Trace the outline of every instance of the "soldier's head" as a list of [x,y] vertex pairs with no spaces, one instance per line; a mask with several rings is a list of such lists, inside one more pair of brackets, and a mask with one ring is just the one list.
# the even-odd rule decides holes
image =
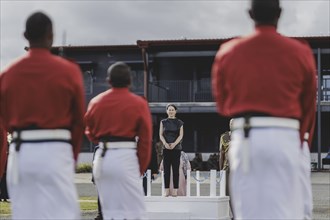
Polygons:
[[41,12],[36,12],[29,16],[26,22],[26,28],[24,33],[24,37],[28,40],[31,48],[46,48],[50,49],[53,43],[53,33],[52,22],[50,18],[48,16]]
[[131,71],[129,66],[123,62],[116,62],[109,67],[107,73],[107,79],[109,83],[110,83],[112,87],[119,88],[129,87],[131,84]]
[[251,8],[249,9],[249,13],[250,17],[254,20],[256,26],[261,25],[271,25],[277,27],[278,19],[280,18],[281,12],[280,4],[279,0],[251,0]]

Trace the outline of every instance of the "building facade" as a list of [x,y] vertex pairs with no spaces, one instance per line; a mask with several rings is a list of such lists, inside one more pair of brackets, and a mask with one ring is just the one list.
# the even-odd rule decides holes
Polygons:
[[[136,45],[98,46],[72,46],[56,47],[52,48],[53,53],[72,59],[80,65],[84,78],[86,97],[87,102],[96,95],[108,89],[109,85],[105,82],[107,68],[116,61],[124,61],[131,67],[133,76],[133,84],[131,90],[136,94],[145,96],[149,102],[153,118],[154,130],[154,142],[159,141],[158,132],[160,120],[167,117],[165,107],[169,103],[175,103],[178,107],[177,117],[184,121],[184,129],[183,150],[187,152],[194,152],[209,153],[218,152],[220,134],[228,130],[229,119],[218,115],[211,93],[211,69],[214,57],[220,45],[231,39],[191,40],[183,40],[145,41],[138,40]],[[330,147],[330,36],[323,37],[305,37],[296,39],[308,41],[313,50],[317,66],[317,73],[318,91],[315,95],[317,102],[317,106],[310,106],[316,109],[316,130],[312,146],[312,152],[328,152]],[[83,147],[83,151],[92,151],[92,145],[86,140]]]

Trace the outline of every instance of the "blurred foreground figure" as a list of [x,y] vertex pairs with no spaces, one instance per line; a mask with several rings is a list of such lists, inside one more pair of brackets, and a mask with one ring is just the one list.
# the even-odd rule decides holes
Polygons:
[[144,195],[141,176],[147,168],[151,157],[152,127],[151,114],[147,102],[142,98],[130,92],[129,87],[131,83],[131,77],[130,68],[124,63],[118,62],[109,67],[108,72],[108,82],[111,84],[112,88],[100,94],[92,99],[89,104],[87,112],[85,116],[86,126],[85,132],[91,141],[99,144],[100,148],[96,151],[93,163],[93,174],[100,200],[104,219],[142,219],[146,217],[146,213],[144,201]]
[[80,212],[77,193],[74,183],[74,175],[75,161],[79,153],[82,139],[83,129],[84,97],[82,77],[79,67],[72,63],[50,53],[50,49],[53,41],[52,23],[49,17],[41,12],[37,12],[28,17],[24,34],[25,38],[29,41],[29,52],[0,74],[0,100],[1,118],[7,131],[12,133],[13,138],[9,151],[7,175],[8,189],[12,204],[12,213],[13,219],[80,219]]
[[249,13],[255,24],[255,32],[247,36],[232,40],[222,45],[215,58],[212,70],[212,86],[219,113],[225,116],[234,118],[229,151],[230,173],[230,193],[236,219],[304,219],[304,202],[305,198],[301,176],[302,170],[301,160],[303,155],[302,148],[303,136],[306,131],[310,134],[308,140],[309,144],[313,136],[315,113],[316,76],[314,59],[311,49],[304,43],[280,35],[276,30],[281,11],[279,0],[252,0]]
[[0,202],[5,201],[3,202],[8,202],[9,197],[8,194],[6,178],[7,156],[8,158],[8,142],[7,133],[4,128],[0,120]]

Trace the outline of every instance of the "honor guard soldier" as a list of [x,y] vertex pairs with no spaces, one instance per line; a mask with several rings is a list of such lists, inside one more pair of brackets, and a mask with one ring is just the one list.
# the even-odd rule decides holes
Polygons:
[[294,39],[282,36],[276,30],[281,11],[279,0],[251,0],[251,7],[249,13],[255,24],[255,31],[250,35],[232,40],[223,44],[216,55],[212,69],[212,87],[218,111],[223,116],[234,118],[229,152],[230,170],[230,191],[235,217],[239,219],[304,219],[304,198],[300,176],[301,168],[302,143],[305,132],[310,134],[308,140],[309,144],[313,136],[316,100],[316,67],[312,51],[307,45]]
[[0,74],[0,101],[1,119],[4,123],[6,130],[12,134],[13,138],[9,151],[7,175],[8,189],[11,200],[12,214],[12,219],[80,219],[80,211],[77,193],[74,183],[74,175],[75,161],[79,153],[84,129],[83,118],[85,108],[82,76],[79,66],[62,58],[51,54],[50,49],[53,42],[53,34],[52,23],[49,17],[43,13],[37,12],[29,16],[26,22],[25,38],[29,41],[29,51]]
[[108,72],[108,81],[112,88],[98,95],[90,101],[87,112],[85,115],[86,128],[85,132],[89,139],[95,143],[99,143],[100,148],[96,151],[93,163],[93,174],[100,200],[104,219],[140,219],[145,218],[146,213],[144,201],[144,195],[141,176],[147,168],[151,158],[152,130],[152,124],[151,115],[147,101],[143,98],[136,95],[129,91],[129,87],[131,83],[131,76],[130,69],[124,62],[117,62],[109,67]]
[[[230,131],[227,131],[223,133],[220,137],[219,157],[219,166],[220,170],[222,170],[226,171],[226,196],[230,196],[229,185],[229,179],[230,167],[228,157],[228,153],[230,145],[231,137],[231,131],[233,123],[233,119],[231,119],[229,123],[229,125]],[[233,217],[232,202],[230,199],[230,215],[231,219]]]

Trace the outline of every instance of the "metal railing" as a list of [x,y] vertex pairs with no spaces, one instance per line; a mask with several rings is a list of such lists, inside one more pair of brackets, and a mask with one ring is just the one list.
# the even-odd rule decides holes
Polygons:
[[[191,170],[187,170],[186,185],[186,197],[190,197],[191,195],[191,183],[195,181],[196,187],[196,197],[200,197],[201,195],[200,185],[207,182],[208,186],[209,184],[210,192],[209,196],[212,197],[218,196],[221,197],[225,197],[226,195],[226,171],[224,170],[219,171],[215,170],[211,170],[207,172],[207,176],[201,177],[200,172],[201,171],[194,171],[195,175],[193,174],[192,174]],[[149,168],[146,173],[142,176],[147,178],[147,191],[146,196],[150,197],[151,196],[151,183],[152,185],[151,176],[151,171]],[[162,191],[161,189],[162,196],[165,196],[165,184],[164,173],[162,170],[160,174],[161,181],[161,185]],[[219,187],[219,195],[217,195],[217,191],[216,188]]]
[[195,81],[191,80],[163,80],[161,81],[154,81],[149,84],[149,101],[154,102],[212,102],[213,100],[211,92],[211,85],[210,80],[199,80]]
[[322,81],[321,94],[321,99],[319,100],[324,101],[330,101],[330,75],[326,75],[322,77]]
[[[201,80],[166,80],[150,82],[149,85],[149,101],[152,102],[213,102],[213,99],[211,91],[211,79],[203,79]],[[320,101],[330,101],[330,75],[325,75],[322,79],[321,97]],[[317,93],[316,96],[317,99]]]
[[[213,102],[213,99],[211,91],[211,83],[210,79],[203,79],[201,80],[166,80],[150,82],[149,85],[149,101],[152,102]],[[322,77],[321,97],[320,101],[330,101],[330,75],[326,75]],[[84,74],[85,86],[85,90],[88,94],[93,91],[92,82],[90,82],[92,79],[89,74]],[[143,91],[137,90],[133,90],[133,92],[143,96]],[[318,94],[316,94],[316,98],[318,101]]]

